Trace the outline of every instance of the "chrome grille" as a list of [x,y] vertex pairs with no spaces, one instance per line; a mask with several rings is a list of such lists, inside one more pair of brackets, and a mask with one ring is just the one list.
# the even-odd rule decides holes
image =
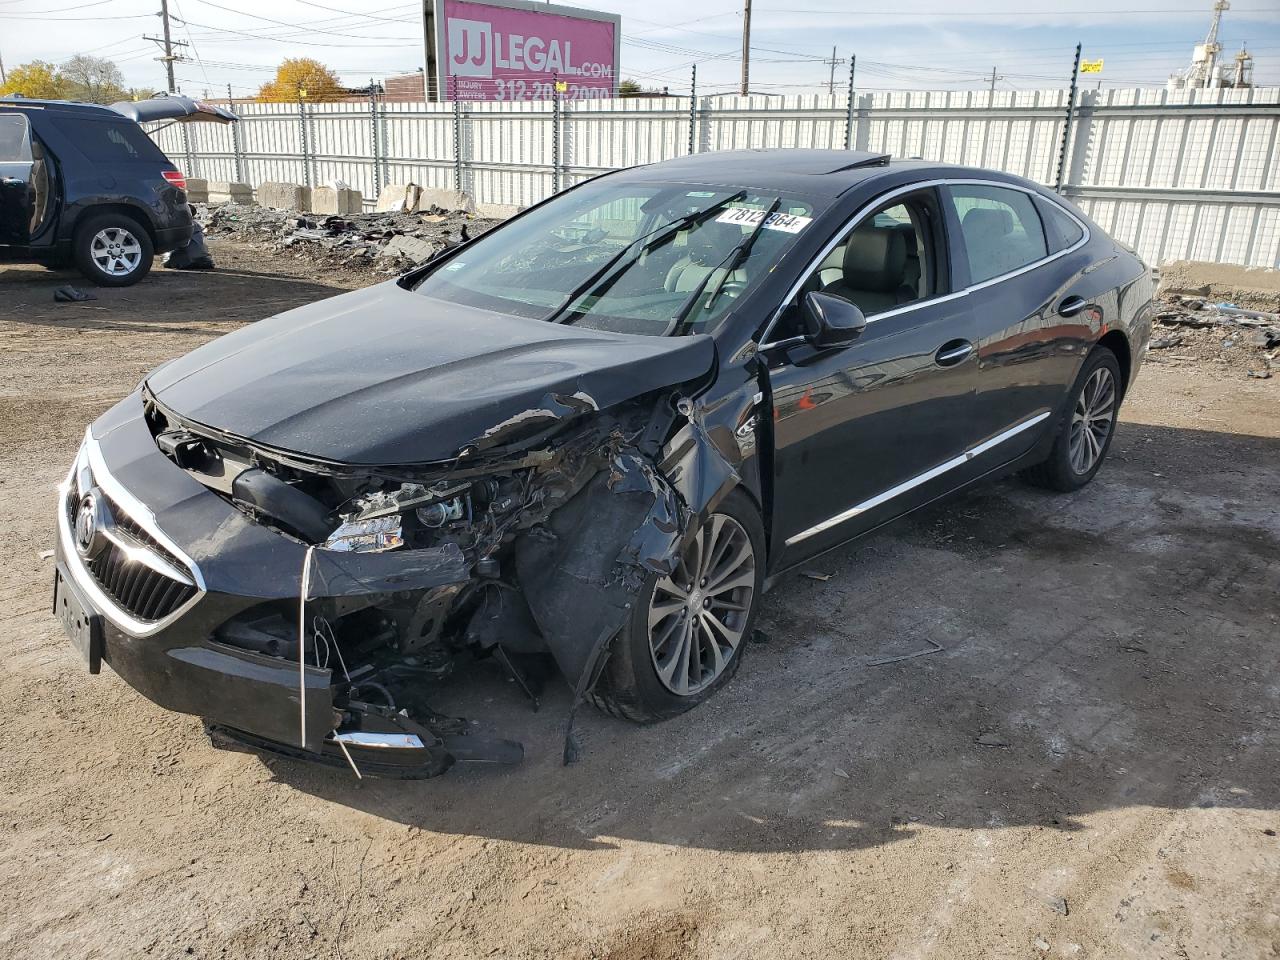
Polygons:
[[[121,543],[111,542],[97,555],[83,560],[84,567],[104,593],[132,617],[145,623],[154,623],[172,614],[193,598],[198,591],[194,585],[177,580],[130,556]],[[121,540],[135,544],[135,548],[149,552],[180,572],[187,569],[186,564],[176,557],[123,511],[115,501],[105,498]],[[70,529],[75,529],[81,502],[73,487],[67,498],[67,510]]]

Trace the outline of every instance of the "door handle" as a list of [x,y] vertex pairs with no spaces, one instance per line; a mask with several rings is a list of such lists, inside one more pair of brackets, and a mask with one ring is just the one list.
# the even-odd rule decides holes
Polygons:
[[1087,302],[1083,297],[1075,296],[1071,296],[1062,301],[1059,305],[1058,310],[1059,315],[1066,317],[1071,317],[1079,313],[1087,306]]
[[972,343],[966,340],[952,340],[942,345],[934,355],[935,362],[940,366],[955,366],[967,358],[972,353],[974,348]]
[[25,181],[19,178],[7,176],[0,179],[0,184],[8,185],[21,186],[25,184]]

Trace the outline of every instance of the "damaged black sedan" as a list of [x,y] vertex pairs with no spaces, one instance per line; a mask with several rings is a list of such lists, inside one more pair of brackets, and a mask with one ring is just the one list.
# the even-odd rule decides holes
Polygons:
[[432,776],[459,760],[518,760],[519,743],[481,736],[431,706],[460,663],[491,656],[534,697],[539,665],[552,665],[580,699],[637,722],[672,717],[709,697],[737,671],[765,586],[786,570],[949,492],[1011,470],[1057,491],[1082,488],[1099,469],[1150,333],[1152,282],[1143,264],[1057,195],[1009,175],[854,152],[790,150],[707,154],[606,175],[576,186],[396,280],[285,313],[239,330],[159,368],[90,428],[60,493],[54,609],[94,673],[103,662],[159,705],[204,717],[216,744],[347,764],[363,775]]

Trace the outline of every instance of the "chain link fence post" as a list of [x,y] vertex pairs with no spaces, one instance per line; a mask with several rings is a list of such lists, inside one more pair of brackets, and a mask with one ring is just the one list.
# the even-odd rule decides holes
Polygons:
[[180,124],[184,157],[184,170],[186,175],[194,177],[198,176],[198,170],[193,152],[191,147],[188,126],[187,124]]
[[1065,119],[1059,154],[1057,174],[1055,184],[1055,191],[1062,194],[1067,174],[1066,168],[1075,110],[1082,45],[1078,43],[1076,48]]
[[691,86],[689,112],[689,131],[688,140],[689,154],[697,153],[698,98],[697,87],[697,64],[691,66]]
[[855,84],[856,54],[851,54],[845,127],[844,149],[848,150],[852,149],[854,142],[855,96]]
[[560,192],[561,174],[560,112],[560,97],[558,76],[553,75],[552,120],[552,194]]
[[299,127],[301,158],[304,186],[309,188],[313,186],[311,167],[309,160],[308,129],[306,102],[300,99],[298,104]]
[[458,97],[457,76],[451,76],[453,111],[453,135],[455,156],[454,161],[454,181],[455,191],[460,195],[464,193],[463,174],[463,137],[461,103]]
[[[245,177],[241,142],[240,137],[240,120],[231,124],[231,131],[233,158],[234,176],[235,182],[246,182]],[[233,111],[233,98],[231,84],[227,85],[227,99],[228,109]]]
[[369,111],[371,150],[373,165],[373,183],[375,198],[382,190],[382,172],[378,105],[374,81],[370,77],[369,84]]

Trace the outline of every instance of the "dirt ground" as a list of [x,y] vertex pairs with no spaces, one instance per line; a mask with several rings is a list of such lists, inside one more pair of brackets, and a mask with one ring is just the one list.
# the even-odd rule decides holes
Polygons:
[[[569,769],[559,763],[567,693],[555,690],[533,714],[510,685],[482,666],[460,686],[457,705],[526,743],[527,760],[516,769],[462,768],[429,782],[357,782],[349,773],[211,750],[197,720],[156,709],[108,671],[90,678],[49,614],[54,493],[86,425],[155,364],[246,322],[362,281],[219,241],[215,274],[156,273],[142,285],[75,306],[52,302],[53,287],[77,277],[24,266],[0,271],[0,786],[0,955],[6,958],[615,958],[936,958],[942,960],[1051,957],[1262,958],[1280,955],[1280,379],[1249,381],[1213,365],[1148,365],[1128,401],[1108,465],[1086,491],[1057,497],[1005,479],[829,555],[781,584],[765,600],[766,643],[753,645],[737,681],[699,711],[644,729],[586,710],[578,721],[585,759]],[[930,648],[942,652],[881,666],[873,661]]]

